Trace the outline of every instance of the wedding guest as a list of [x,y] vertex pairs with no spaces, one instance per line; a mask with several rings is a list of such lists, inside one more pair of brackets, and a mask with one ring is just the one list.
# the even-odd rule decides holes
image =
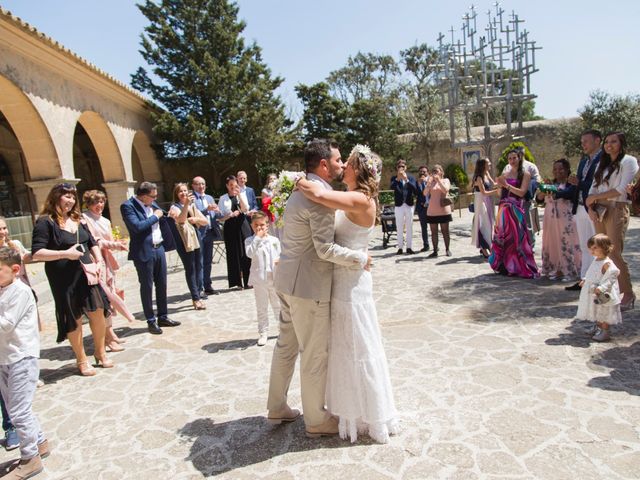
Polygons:
[[424,191],[427,185],[428,178],[428,167],[424,165],[419,167],[418,174],[415,211],[419,219],[421,230],[421,234],[423,245],[421,252],[425,252],[429,250],[430,247],[429,242],[429,228],[427,220],[427,209],[429,202],[429,197],[424,195]]
[[447,197],[450,187],[450,183],[449,179],[444,178],[444,171],[441,165],[434,165],[431,171],[430,177],[424,192],[424,196],[428,195],[430,199],[427,211],[427,221],[429,224],[431,232],[433,251],[428,257],[433,258],[438,256],[438,226],[440,226],[447,256],[452,256],[450,249],[450,239],[449,224],[452,220],[451,209],[451,205],[443,205],[442,200]]
[[[155,201],[157,197],[157,186],[150,182],[141,182],[136,191],[136,195],[123,203],[120,208],[122,216],[130,235],[129,260],[133,260],[137,273],[140,286],[140,296],[149,333],[156,335],[163,333],[161,326],[172,327],[178,326],[182,323],[168,318],[167,297],[167,269],[165,252],[175,248],[171,231],[167,228],[162,229],[165,224],[160,222],[166,214]],[[155,284],[155,289],[157,309],[157,318],[154,312],[152,292]]]
[[254,287],[259,336],[257,346],[263,346],[267,344],[269,327],[268,314],[268,308],[270,303],[275,318],[278,322],[280,315],[280,303],[273,284],[275,270],[280,254],[280,243],[278,239],[268,233],[268,216],[262,212],[255,212],[250,219],[254,235],[245,240],[246,255],[251,259],[251,268],[249,280],[249,284]]
[[269,209],[274,192],[273,189],[277,180],[277,176],[273,173],[267,175],[265,185],[261,192],[261,202],[262,206],[261,211],[265,213],[270,221],[270,228],[273,228],[274,216],[272,212]]
[[244,200],[247,204],[249,208],[249,212],[247,213],[252,213],[258,210],[257,198],[255,192],[253,188],[246,185],[248,179],[247,175],[245,171],[238,171],[236,178],[240,193]]
[[11,239],[7,224],[5,218],[0,216],[0,247],[8,246],[14,249],[20,253],[22,262],[20,271],[17,277],[26,284],[31,287],[30,281],[28,277],[26,269],[24,265],[32,262],[32,258],[31,254],[18,239]]
[[193,196],[189,191],[186,183],[177,183],[173,191],[173,204],[170,208],[168,214],[175,222],[176,231],[177,235],[174,235],[176,243],[176,249],[183,264],[187,283],[195,310],[204,310],[206,307],[200,296],[199,279],[203,276],[202,259],[200,251],[200,242],[197,229],[206,225],[208,221],[195,206]]
[[[597,169],[594,175],[594,180],[585,203],[589,210],[589,215],[594,223],[596,232],[606,234],[612,242],[613,247],[609,256],[621,272],[618,278],[620,290],[622,295],[621,306],[622,311],[631,310],[634,306],[635,300],[628,266],[622,255],[629,218],[629,201],[626,190],[627,185],[631,183],[639,168],[636,157],[626,154],[626,138],[623,132],[612,132],[604,136],[603,151]],[[596,210],[605,210],[600,218]]]
[[[105,292],[108,296],[114,310],[110,316],[106,318],[105,344],[108,351],[117,352],[125,350],[120,344],[125,342],[116,335],[113,328],[112,317],[115,313],[115,306],[119,299],[124,298],[124,290],[117,287],[116,282],[116,272],[121,267],[111,251],[128,251],[127,241],[114,239],[110,220],[102,215],[106,202],[106,193],[96,190],[88,190],[83,195],[83,203],[87,209],[83,214],[83,221],[97,242],[106,266],[101,272],[103,289],[106,285]],[[121,312],[130,323],[135,319],[121,300]]]
[[[517,147],[512,151],[516,151],[522,162],[523,169],[528,172],[531,178],[528,189],[523,198],[522,204],[525,215],[526,226],[530,244],[533,249],[535,242],[535,234],[540,230],[537,206],[532,206],[532,200],[538,184],[542,181],[538,168],[534,163],[530,162],[524,158],[525,151],[523,147]],[[503,169],[502,175],[505,176],[509,173],[512,167],[508,162]]]
[[490,174],[491,161],[487,158],[481,158],[476,161],[475,169],[472,181],[474,196],[474,214],[472,228],[472,242],[480,251],[481,255],[485,258],[489,258],[489,251],[491,247],[493,231],[495,220],[495,210],[493,196],[499,196],[500,192]]
[[197,280],[201,298],[204,299],[204,295],[216,295],[220,293],[212,287],[211,273],[213,254],[214,241],[218,240],[222,240],[222,234],[217,219],[222,216],[219,209],[212,196],[205,193],[206,187],[206,182],[203,177],[197,177],[193,178],[192,183],[193,193],[195,200],[194,205],[203,215],[207,220],[207,224],[199,228],[200,242],[200,248],[202,267],[201,271],[203,276]]
[[508,160],[510,167],[508,173],[497,178],[497,183],[501,189],[501,198],[498,209],[489,262],[493,270],[501,274],[526,278],[537,278],[539,274],[529,236],[527,232],[526,216],[524,208],[524,198],[528,191],[531,178],[531,174],[523,169],[523,158],[519,151],[511,150],[508,154]]
[[396,162],[397,174],[391,178],[390,189],[394,191],[395,214],[396,229],[398,246],[397,255],[403,254],[405,242],[405,230],[406,234],[407,255],[416,253],[412,249],[412,230],[415,199],[417,192],[417,184],[415,178],[407,173],[405,160],[401,159]]
[[[577,187],[578,192],[575,198],[572,212],[579,240],[581,251],[581,266],[580,279],[584,279],[587,271],[593,259],[586,243],[595,233],[594,223],[589,216],[585,203],[592,185],[594,175],[602,153],[601,144],[602,134],[597,130],[590,129],[582,133],[580,142],[584,154],[579,163],[576,175],[570,175],[567,182]],[[564,288],[565,290],[580,291],[580,280],[573,285]]]
[[237,287],[241,289],[250,287],[248,283],[251,264],[251,260],[247,257],[245,249],[245,241],[251,234],[251,228],[249,224],[247,215],[249,211],[249,207],[244,198],[240,193],[240,189],[235,176],[228,176],[225,183],[228,193],[221,196],[219,200],[219,207],[223,216],[221,219],[224,223],[223,234],[225,243],[228,279],[229,288]]
[[622,323],[620,307],[620,295],[618,284],[619,270],[609,257],[613,249],[613,244],[605,234],[595,234],[588,242],[591,254],[594,258],[581,285],[582,286],[576,318],[595,322],[593,327],[588,331],[592,335],[592,339],[598,342],[604,342],[610,340],[610,325]]
[[542,242],[542,261],[541,274],[552,280],[559,279],[565,281],[580,278],[581,253],[579,245],[579,238],[576,230],[572,212],[574,199],[577,193],[576,186],[568,183],[568,177],[570,173],[570,163],[565,158],[554,161],[553,166],[553,173],[554,177],[551,183],[558,190],[554,192],[537,192],[536,200],[545,204]]
[[109,368],[115,366],[107,357],[105,346],[105,317],[110,314],[110,305],[106,294],[99,284],[89,285],[88,279],[80,263],[90,264],[95,262],[104,265],[101,253],[97,243],[86,227],[82,223],[76,187],[68,183],[61,183],[54,186],[48,195],[43,208],[33,230],[32,247],[33,261],[45,261],[45,271],[54,299],[58,331],[57,340],[58,344],[68,338],[76,358],[76,363],[81,376],[92,376],[97,373],[88,363],[83,343],[82,322],[82,314],[88,316],[95,347],[94,356],[98,366]]
[[42,432],[39,422],[32,410],[32,406],[39,375],[40,345],[37,308],[31,288],[17,278],[20,271],[21,259],[20,253],[11,247],[1,247],[0,252],[0,336],[0,393],[6,401],[7,410],[17,431],[20,442],[20,459],[16,467],[3,477],[7,479],[26,479],[36,475],[44,469],[41,459],[49,454],[48,443]]

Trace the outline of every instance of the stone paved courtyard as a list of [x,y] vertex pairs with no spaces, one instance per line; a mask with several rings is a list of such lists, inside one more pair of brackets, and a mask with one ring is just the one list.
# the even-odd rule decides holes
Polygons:
[[[55,322],[50,301],[39,308],[47,324],[42,336],[41,375],[46,384],[36,392],[35,410],[54,449],[38,479],[195,479],[214,475],[230,479],[559,479],[631,479],[640,477],[640,309],[625,315],[610,344],[593,344],[584,332],[585,324],[571,320],[576,310],[577,294],[563,291],[565,284],[543,280],[525,280],[496,276],[470,244],[470,213],[456,214],[452,229],[452,257],[396,256],[393,246],[383,251],[380,227],[370,244],[374,262],[374,292],[403,429],[387,446],[374,444],[364,437],[357,445],[335,438],[312,440],[305,438],[303,420],[279,428],[268,425],[264,416],[270,360],[278,326],[272,321],[269,345],[257,348],[253,291],[226,291],[207,300],[208,311],[193,311],[183,275],[175,256],[170,256],[170,315],[184,324],[155,337],[148,334],[143,320],[128,326],[120,317],[115,322],[118,333],[127,340],[125,352],[110,355],[117,365],[91,378],[78,377],[69,343],[55,344]],[[636,285],[638,281],[640,219],[633,218],[629,231],[627,254]],[[136,274],[129,264],[120,275],[132,311],[140,312]],[[226,287],[225,261],[214,265],[215,287]],[[290,397],[291,406],[300,407],[299,380],[296,372]],[[43,270],[33,267],[38,291],[47,299]],[[420,249],[419,223],[414,223],[414,246]],[[15,458],[16,452],[1,452],[0,463]],[[86,325],[87,351],[93,351]],[[539,257],[541,237],[535,246]]]

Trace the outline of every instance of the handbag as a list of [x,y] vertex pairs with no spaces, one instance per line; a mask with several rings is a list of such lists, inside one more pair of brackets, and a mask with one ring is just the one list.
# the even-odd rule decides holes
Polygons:
[[440,200],[440,206],[443,207],[451,206],[453,203],[453,198],[448,195],[443,197]]
[[475,211],[474,203],[469,203],[468,208],[470,213],[474,213]]
[[[94,262],[86,263],[82,262],[82,257],[78,260],[84,272],[88,285],[98,285],[99,281],[99,265]],[[81,245],[79,241],[79,230],[82,225],[78,225],[77,236],[77,244]]]
[[[180,236],[183,243],[184,248],[186,252],[191,252],[201,247],[200,246],[197,232],[193,224],[186,221],[181,224],[176,221],[176,226]],[[198,216],[193,213],[193,204],[189,208],[188,216]]]

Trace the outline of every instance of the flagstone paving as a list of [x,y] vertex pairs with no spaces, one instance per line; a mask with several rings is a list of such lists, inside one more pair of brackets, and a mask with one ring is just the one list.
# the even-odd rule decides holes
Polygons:
[[[127,340],[125,352],[110,355],[117,365],[91,378],[78,377],[69,344],[55,344],[55,323],[41,267],[31,267],[43,303],[39,308],[47,324],[42,336],[41,375],[46,385],[38,390],[34,406],[54,451],[44,462],[46,469],[37,479],[195,479],[214,475],[230,479],[541,479],[638,479],[640,463],[640,310],[624,314],[624,326],[615,329],[612,343],[594,344],[583,331],[587,324],[573,320],[578,295],[563,290],[565,284],[543,280],[523,280],[495,275],[470,244],[470,215],[466,212],[452,222],[452,257],[396,256],[394,245],[383,251],[380,228],[371,242],[375,296],[403,431],[382,446],[363,438],[356,445],[336,438],[307,440],[302,419],[288,426],[271,427],[264,418],[270,361],[278,324],[272,321],[270,342],[258,348],[253,291],[226,291],[207,300],[207,311],[192,311],[182,270],[172,254],[169,258],[170,317],[182,321],[182,327],[167,328],[161,337],[148,334],[143,320],[129,325],[121,318],[116,319],[117,332]],[[141,311],[135,270],[129,265],[118,275],[126,290],[126,300],[135,312]],[[632,218],[626,256],[637,284],[640,219]],[[226,287],[224,262],[214,265],[215,287]],[[290,394],[291,406],[300,407],[299,380],[296,372]],[[419,224],[414,223],[414,246],[420,249]],[[15,458],[16,452],[1,452],[0,463]],[[85,325],[88,352],[93,348]],[[535,246],[539,258],[541,237]]]

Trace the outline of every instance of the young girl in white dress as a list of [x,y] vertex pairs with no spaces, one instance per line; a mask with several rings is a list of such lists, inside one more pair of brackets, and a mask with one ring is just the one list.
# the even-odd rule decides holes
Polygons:
[[[331,306],[331,330],[329,346],[326,398],[328,410],[338,417],[340,437],[355,442],[359,434],[367,434],[375,441],[385,443],[389,441],[389,435],[398,432],[398,423],[386,357],[379,328],[372,290],[372,279],[369,271],[334,265],[332,281]],[[377,206],[375,201],[381,172],[381,159],[366,146],[356,145],[348,158],[343,179],[348,188],[348,192],[331,191],[320,187],[318,183],[301,180],[297,184],[300,191],[311,200],[336,210],[335,242],[346,247],[367,252],[369,235],[375,224]]]
[[588,270],[584,279],[581,283],[582,286],[576,318],[597,322],[590,331],[593,340],[600,342],[611,340],[609,329],[610,325],[621,323],[620,296],[618,281],[619,270],[608,256],[613,247],[610,238],[604,234],[596,234],[589,239],[587,244],[590,252],[595,258]]

